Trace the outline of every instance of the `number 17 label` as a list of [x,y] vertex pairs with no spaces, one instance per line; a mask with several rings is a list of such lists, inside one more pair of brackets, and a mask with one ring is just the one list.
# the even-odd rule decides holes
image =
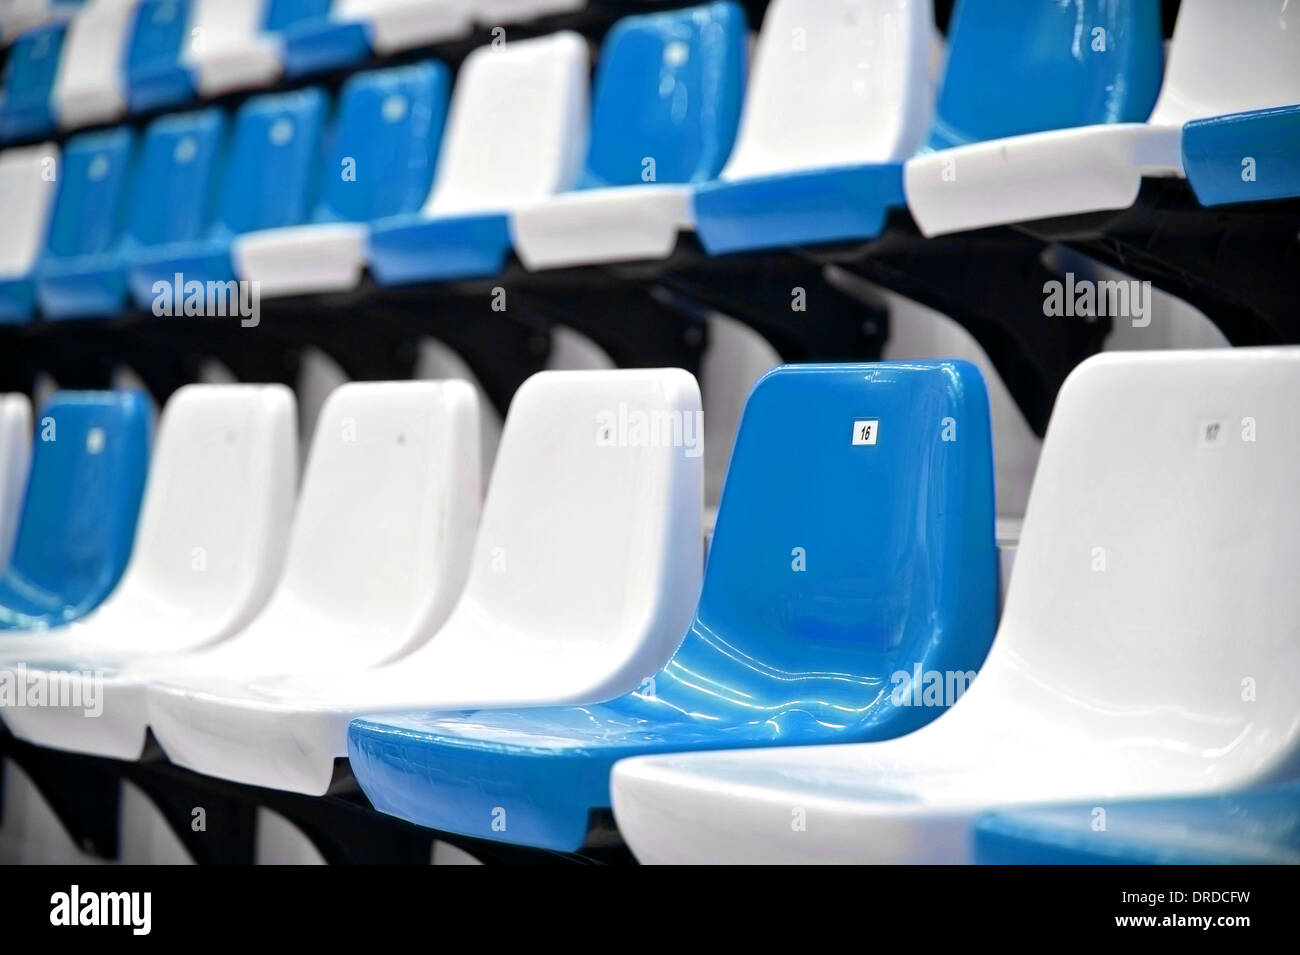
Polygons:
[[873,445],[877,443],[879,423],[877,419],[865,419],[853,421],[852,445]]

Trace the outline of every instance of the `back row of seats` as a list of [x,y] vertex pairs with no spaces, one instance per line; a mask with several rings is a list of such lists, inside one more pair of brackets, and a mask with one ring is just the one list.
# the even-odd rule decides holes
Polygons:
[[7,39],[16,32],[0,99],[0,141],[35,138],[49,133],[116,121],[127,115],[183,106],[197,98],[208,98],[235,90],[268,86],[278,81],[470,35],[475,26],[494,27],[582,9],[587,0],[89,0],[70,10],[66,4],[43,10],[18,0],[14,9],[0,13],[0,32]]
[[[1300,194],[1292,144],[1300,122],[1299,36],[1255,3],[1224,34],[1208,0],[1183,3],[1162,88],[1159,19],[1143,6],[1088,9],[1097,47],[1084,69],[1072,57],[1026,55],[1025,29],[1062,48],[1075,25],[1053,6],[1012,30],[997,5],[965,0],[954,15],[946,77],[932,120],[928,64],[932,30],[929,2],[856,0],[837,14],[807,0],[778,0],[769,8],[747,95],[744,11],[730,2],[624,19],[605,40],[592,107],[588,106],[586,42],[572,32],[476,50],[463,65],[448,110],[449,72],[435,61],[352,76],[334,102],[318,87],[253,97],[231,119],[220,109],[165,115],[139,135],[126,126],[69,138],[61,156],[51,144],[0,153],[0,195],[16,214],[0,248],[0,319],[23,321],[37,300],[49,318],[114,313],[129,287],[138,307],[150,308],[158,280],[257,281],[268,295],[352,288],[366,267],[380,284],[476,277],[500,273],[512,248],[529,269],[667,257],[692,228],[710,254],[875,237],[891,209],[908,207],[927,234],[1128,206],[1144,175],[1191,175],[1193,188],[1208,203]],[[1227,64],[1261,79],[1239,88],[1205,80]],[[1058,91],[1042,102],[1010,94],[1024,84]],[[969,95],[974,72],[982,89],[1006,87],[992,102]],[[1258,173],[1239,176],[1244,150]],[[882,53],[863,64],[863,49]]]

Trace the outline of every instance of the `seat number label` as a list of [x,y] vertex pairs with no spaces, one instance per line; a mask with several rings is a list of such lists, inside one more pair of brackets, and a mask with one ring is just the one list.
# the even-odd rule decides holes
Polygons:
[[877,419],[861,419],[853,421],[852,440],[852,445],[873,445],[877,443],[879,423]]

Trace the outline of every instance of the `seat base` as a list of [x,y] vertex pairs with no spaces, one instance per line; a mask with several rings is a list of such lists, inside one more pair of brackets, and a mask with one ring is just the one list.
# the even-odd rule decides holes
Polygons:
[[504,212],[428,218],[405,216],[382,220],[372,226],[366,255],[372,275],[380,285],[395,285],[419,282],[488,277],[501,273],[511,248],[509,218]]
[[365,266],[366,227],[360,224],[336,223],[268,230],[239,236],[234,240],[231,252],[236,272],[242,279],[259,283],[262,296],[269,297],[289,295],[349,291],[359,286]]
[[711,255],[793,246],[874,239],[883,230],[889,209],[903,205],[902,164],[890,163],[799,171],[736,181],[723,181],[701,185],[695,194],[694,219],[703,246]]
[[161,306],[161,314],[168,314],[163,299],[171,301],[171,315],[184,315],[185,288],[176,288],[177,282],[228,282],[235,279],[231,261],[229,243],[223,239],[204,242],[182,243],[133,254],[128,272],[128,286],[136,306],[142,310],[155,311],[155,306]]
[[34,308],[34,287],[31,278],[0,278],[0,325],[23,324],[31,319]]
[[1300,140],[1300,104],[1221,116],[1189,122],[1183,130],[1183,159],[1189,184],[1199,202],[1206,206],[1300,197],[1300,151],[1295,147]]
[[693,187],[683,185],[644,185],[571,192],[516,210],[511,219],[516,252],[527,269],[536,270],[613,262],[666,259],[673,252],[680,231],[692,229],[691,211]]
[[51,749],[125,760],[138,760],[144,751],[147,725],[147,684],[129,675],[108,675],[70,670],[51,675],[51,670],[27,667],[26,674],[45,673],[52,686],[56,680],[64,700],[79,701],[79,705],[56,705],[49,701],[39,707],[17,706],[0,709],[0,714],[16,738]]
[[46,259],[39,271],[35,283],[35,294],[42,314],[48,319],[113,316],[120,313],[126,296],[126,278],[120,259],[113,255],[79,256],[67,259]]
[[370,42],[366,25],[360,22],[345,22],[323,20],[294,27],[283,33],[283,63],[285,75],[292,78],[344,67],[363,62],[370,57]]
[[1180,128],[1129,123],[1091,126],[1035,133],[954,147],[908,159],[904,172],[907,205],[922,233],[927,237],[967,230],[1130,207],[1137,198],[1144,176],[1181,176]]
[[260,37],[257,42],[245,46],[204,48],[201,52],[186,59],[194,72],[196,86],[203,97],[208,98],[240,90],[268,86],[276,82],[282,74],[281,45],[278,41],[269,37]]

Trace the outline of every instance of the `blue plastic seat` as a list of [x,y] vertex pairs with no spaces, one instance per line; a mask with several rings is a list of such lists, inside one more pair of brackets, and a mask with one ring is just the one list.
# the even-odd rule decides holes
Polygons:
[[131,549],[149,461],[152,415],[148,399],[139,392],[61,392],[52,397],[37,414],[31,469],[12,558],[0,582],[0,630],[48,628],[72,622],[94,608],[110,594],[125,568]]
[[189,38],[192,0],[141,0],[136,10],[125,62],[128,110],[132,113],[178,107],[190,101],[196,96],[196,87],[190,70],[181,60]]
[[365,224],[389,216],[417,213],[429,191],[447,110],[451,78],[444,64],[431,61],[401,67],[355,74],[343,85],[329,143],[320,155],[320,195],[307,224],[248,233],[235,239],[233,254],[239,278],[260,282],[263,295],[345,290],[357,286],[364,268]]
[[45,254],[36,269],[35,290],[40,309],[47,318],[84,317],[117,314],[125,300],[126,282],[121,255],[135,137],[130,127],[118,127],[109,130],[78,135],[68,139],[63,152],[63,167]]
[[[1299,104],[1244,112],[1191,121],[1184,127],[1182,144],[1184,168],[1190,185],[1199,202],[1206,206],[1300,197],[1300,108]],[[1247,156],[1253,161],[1249,176],[1243,165]]]
[[986,864],[1071,865],[1102,864],[1170,864],[1181,865],[1300,864],[1300,782],[1270,788],[1200,797],[1007,810],[984,815],[975,825],[975,861]]
[[56,127],[52,96],[66,32],[66,23],[51,23],[27,31],[15,41],[10,49],[0,87],[0,142],[39,137],[50,133]]
[[[248,100],[236,115],[223,165],[216,178],[220,184],[214,204],[200,181],[210,175],[209,165],[216,162],[221,121],[207,111],[190,115],[178,127],[166,127],[152,155],[147,144],[133,201],[132,216],[140,215],[157,241],[143,242],[129,251],[131,293],[140,308],[151,308],[156,296],[155,283],[162,282],[174,290],[177,274],[186,282],[229,282],[236,279],[230,253],[231,240],[240,233],[302,223],[311,209],[317,158],[326,108],[326,95],[317,88],[259,96]],[[181,222],[169,221],[178,214],[149,182],[147,169],[152,159],[170,179],[169,189],[194,188],[194,195],[181,199],[187,213]],[[201,167],[182,172],[176,166]]]
[[531,269],[668,257],[676,246],[679,231],[691,228],[691,204],[695,186],[715,179],[730,154],[740,117],[748,47],[748,32],[743,8],[728,0],[672,11],[625,17],[614,26],[604,40],[598,64],[586,165],[575,190],[517,208],[512,218],[513,243],[522,262]]
[[959,361],[780,367],[759,380],[746,405],[724,488],[695,622],[670,662],[632,694],[596,705],[421,714],[355,720],[348,731],[352,771],[377,809],[432,828],[568,852],[584,845],[591,813],[610,807],[609,773],[616,760],[635,754],[893,738],[933,720],[952,699],[918,706],[904,688],[917,672],[973,675],[989,649],[997,615],[997,576],[988,399],[983,380],[975,366]]

